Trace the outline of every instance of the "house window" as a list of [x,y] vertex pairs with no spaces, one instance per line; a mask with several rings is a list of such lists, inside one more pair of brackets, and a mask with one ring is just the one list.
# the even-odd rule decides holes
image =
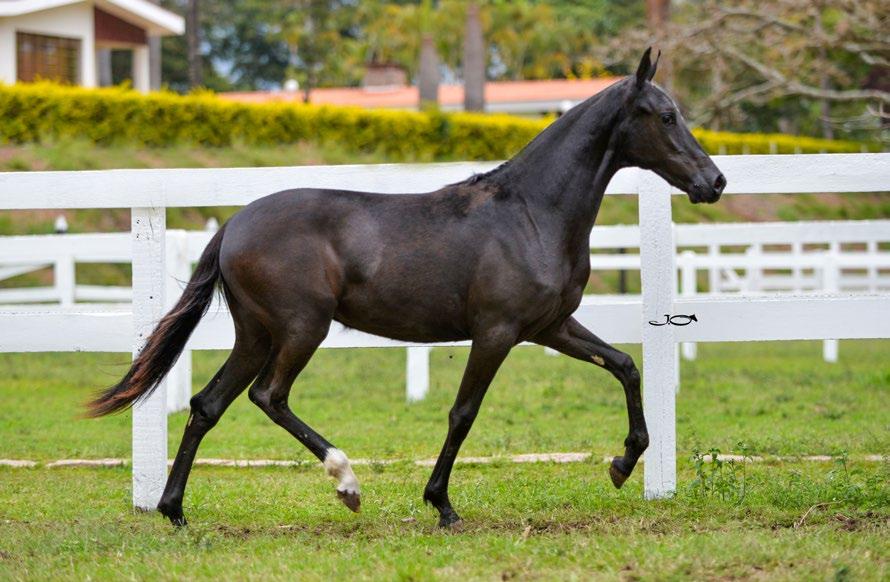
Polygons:
[[17,32],[16,36],[17,46],[17,77],[19,81],[29,82],[41,79],[73,84],[80,84],[80,62],[81,40],[75,39]]

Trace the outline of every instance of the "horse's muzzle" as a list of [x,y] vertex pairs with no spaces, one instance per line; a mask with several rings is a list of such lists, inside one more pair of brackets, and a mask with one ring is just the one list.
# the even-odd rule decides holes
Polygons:
[[726,180],[724,175],[718,171],[713,179],[703,180],[694,183],[688,193],[692,203],[714,203],[719,200],[726,185]]

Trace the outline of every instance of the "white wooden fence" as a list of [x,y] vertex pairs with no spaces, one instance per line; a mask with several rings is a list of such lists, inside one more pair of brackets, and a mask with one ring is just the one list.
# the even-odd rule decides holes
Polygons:
[[[98,311],[76,305],[62,311],[56,307],[43,313],[39,309],[0,311],[0,351],[138,351],[165,306],[165,208],[175,206],[242,205],[276,190],[299,187],[356,188],[385,192],[424,192],[492,168],[494,164],[438,164],[237,169],[132,170],[14,173],[0,173],[0,209],[89,208],[132,207],[133,310]],[[867,338],[890,338],[890,294],[849,294],[742,297],[676,297],[674,228],[671,221],[670,186],[651,173],[633,169],[620,172],[609,185],[608,193],[639,195],[642,303],[618,299],[579,308],[576,317],[610,343],[643,343],[644,405],[650,429],[650,447],[645,456],[644,488],[648,499],[672,494],[676,487],[675,392],[678,342]],[[848,193],[885,191],[890,185],[890,153],[777,156],[735,156],[714,158],[729,181],[726,194],[833,192]],[[133,409],[133,494],[136,507],[152,509],[160,497],[166,476],[166,384]],[[195,330],[193,349],[230,349],[234,338],[229,319],[212,311]],[[404,347],[408,344],[333,327],[322,347]],[[649,325],[649,321],[662,320],[666,314],[696,314],[697,322],[682,327]]]
[[[53,284],[48,286],[0,288],[0,310],[34,312],[46,317],[50,312],[63,316],[73,311],[79,313],[123,312],[132,310],[133,289],[129,286],[103,286],[78,284],[75,275],[76,264],[105,263],[132,264],[133,250],[130,233],[107,233],[30,235],[0,237],[0,280],[49,267],[53,267]],[[166,238],[165,311],[173,307],[191,273],[192,269],[215,231],[167,230]],[[191,341],[167,377],[167,411],[174,412],[188,408],[192,390]],[[406,396],[409,401],[424,399],[429,387],[429,346],[408,347],[406,371]],[[215,303],[209,310],[226,317],[226,308]],[[121,344],[121,350],[130,351],[130,344]]]
[[[707,270],[708,294],[843,291],[890,291],[890,249],[890,228],[889,220],[780,223],[676,224],[674,228],[681,296],[689,298],[699,294],[697,271]],[[131,286],[102,286],[77,284],[74,274],[76,264],[103,263],[132,263],[131,233],[109,233],[34,235],[0,237],[0,280],[34,270],[53,267],[54,276],[52,286],[0,289],[0,306],[54,302],[67,309],[78,303],[91,303],[90,308],[120,310],[120,303],[132,302]],[[594,271],[640,271],[640,229],[636,226],[597,226],[590,236],[591,266]],[[178,300],[182,286],[215,231],[216,225],[204,231],[167,230],[166,248],[166,310]],[[187,409],[191,395],[191,349],[185,350],[168,377],[167,412]],[[406,370],[406,397],[410,402],[425,398],[429,384],[429,347],[409,347]],[[824,340],[824,358],[832,363],[838,356],[837,340]],[[685,359],[695,359],[695,343],[684,343],[681,350]],[[615,296],[586,296],[586,304],[615,300]],[[625,295],[621,299],[640,300],[638,295]],[[619,248],[626,253],[613,254]]]
[[[674,224],[675,260],[680,273],[679,292],[684,299],[699,296],[698,271],[707,271],[707,295],[741,294],[750,295],[786,293],[863,292],[867,293],[890,292],[890,220],[867,220],[863,221],[838,221],[712,224]],[[640,230],[638,226],[596,227],[591,235],[591,250],[638,249],[640,245]],[[639,270],[642,265],[638,254],[594,254],[590,255],[592,268],[602,270]],[[837,340],[824,340],[823,356],[826,361],[835,362],[838,356]],[[687,360],[696,358],[695,343],[683,343],[683,355]]]

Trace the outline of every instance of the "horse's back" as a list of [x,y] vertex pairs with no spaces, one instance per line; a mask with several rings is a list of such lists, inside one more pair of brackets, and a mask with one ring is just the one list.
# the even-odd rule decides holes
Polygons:
[[466,294],[478,260],[484,230],[474,237],[463,234],[467,204],[445,192],[422,194],[380,194],[361,192],[306,189],[279,192],[250,204],[227,223],[220,259],[224,279],[235,298],[254,305],[264,313],[263,319],[273,322],[276,311],[287,310],[292,299],[303,304],[314,302],[334,310],[338,319],[352,327],[391,337],[420,340],[457,339],[465,337]]

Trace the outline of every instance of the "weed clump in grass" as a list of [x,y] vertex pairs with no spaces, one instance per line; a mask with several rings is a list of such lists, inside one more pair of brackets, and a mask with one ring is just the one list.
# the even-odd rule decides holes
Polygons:
[[739,458],[733,458],[725,459],[720,456],[720,450],[714,447],[704,454],[697,446],[693,450],[692,459],[695,477],[688,487],[689,493],[694,497],[701,499],[720,499],[720,501],[741,504],[746,497],[748,485],[746,478],[746,462],[750,460],[748,448],[744,442],[739,442],[734,452]]

